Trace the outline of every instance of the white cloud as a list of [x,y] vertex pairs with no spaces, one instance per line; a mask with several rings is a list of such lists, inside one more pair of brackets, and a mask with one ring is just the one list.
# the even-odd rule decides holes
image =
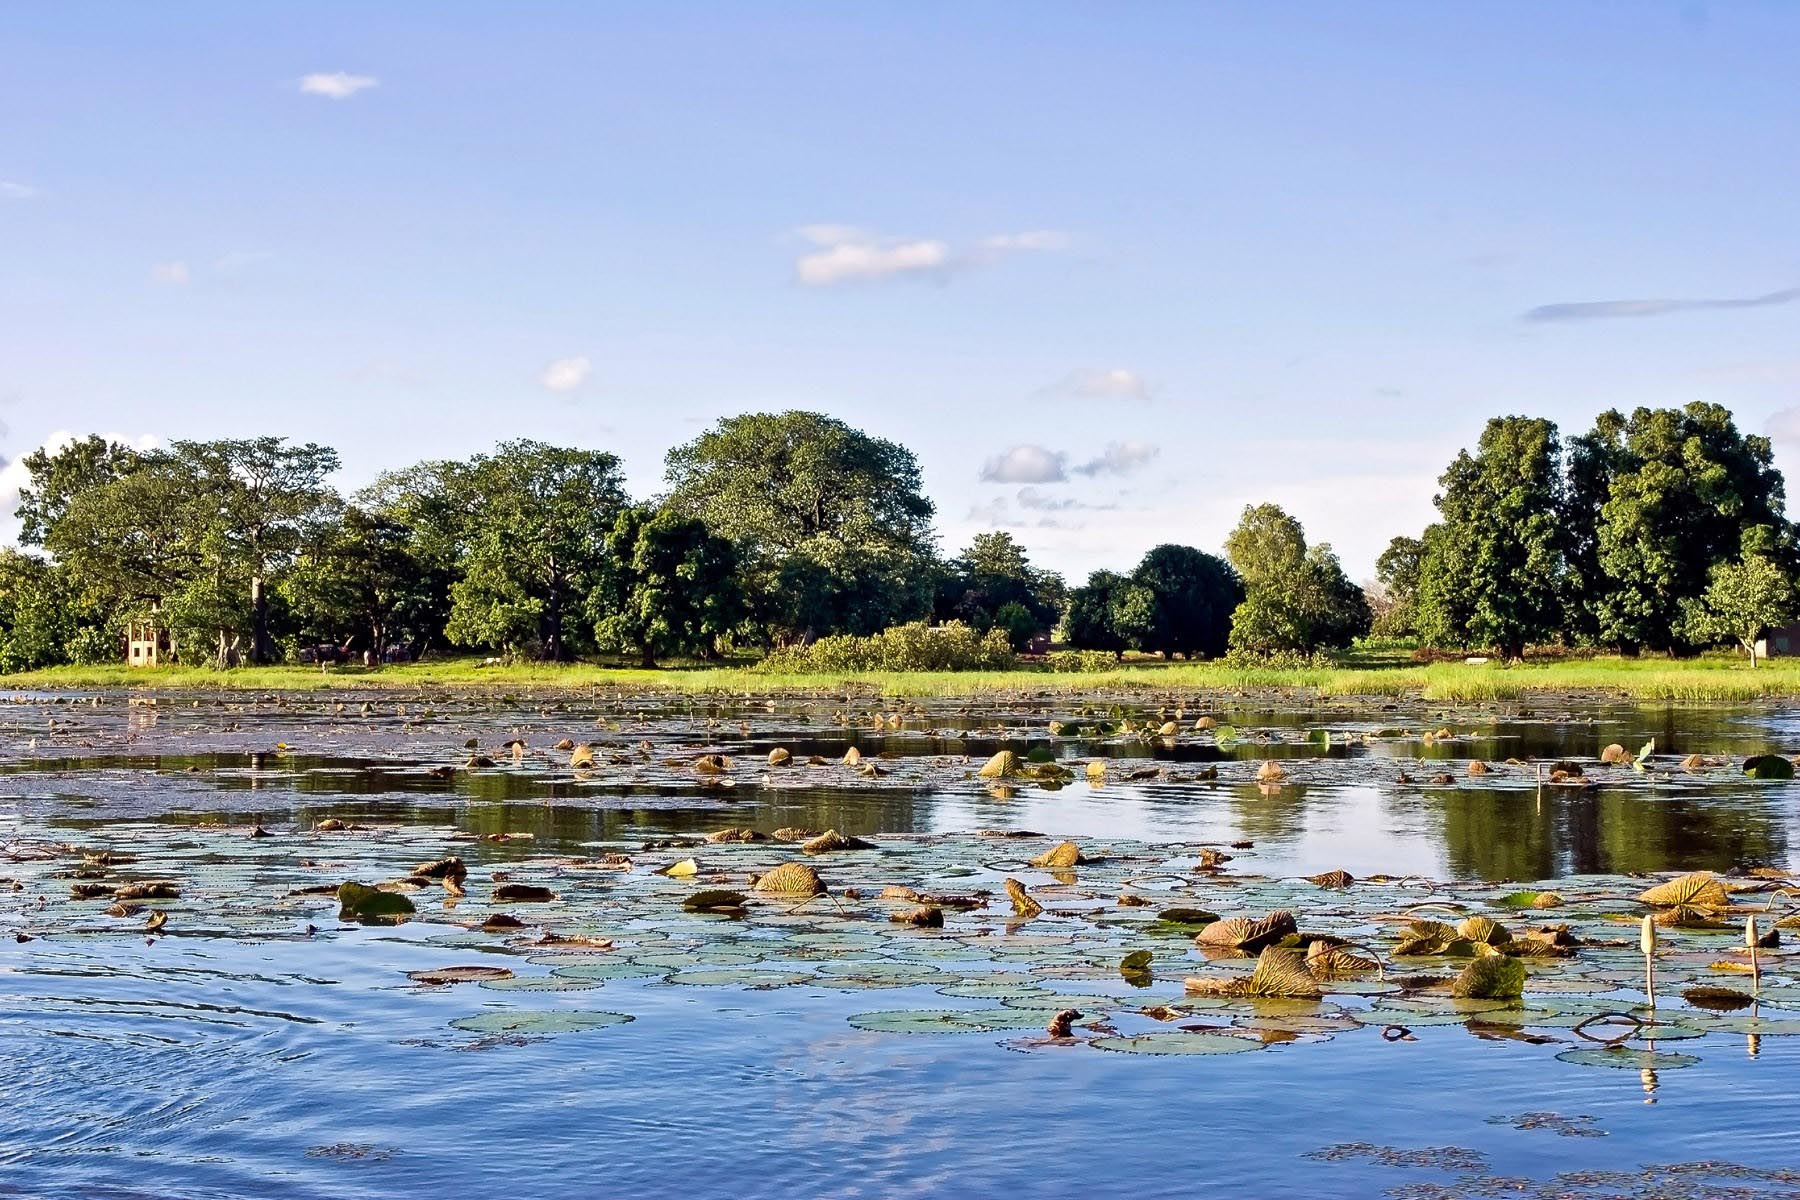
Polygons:
[[151,268],[151,277],[155,282],[168,285],[185,285],[190,281],[191,275],[187,262],[176,260],[157,264]]
[[1146,401],[1151,398],[1151,390],[1146,380],[1136,372],[1125,368],[1080,368],[1072,371],[1061,379],[1041,389],[1040,394],[1049,398],[1092,399],[1126,398]]
[[1059,482],[1066,480],[1066,454],[1035,445],[1018,445],[987,461],[982,468],[980,478],[988,482],[1029,484]]
[[809,286],[827,286],[850,281],[882,279],[905,275],[941,271],[950,261],[949,247],[941,241],[925,240],[885,244],[869,240],[845,240],[797,259],[795,266],[798,281]]
[[1072,468],[1076,473],[1089,476],[1128,474],[1146,465],[1160,454],[1160,448],[1144,441],[1128,440],[1108,444],[1102,454],[1096,458]]
[[377,77],[340,72],[307,74],[299,80],[299,89],[302,93],[322,96],[339,101],[347,99],[364,90],[379,86]]
[[565,393],[574,391],[586,381],[591,372],[591,363],[588,357],[579,355],[553,360],[544,370],[540,378],[541,385],[552,392]]
[[35,198],[42,194],[39,189],[19,182],[7,180],[0,180],[0,200],[20,201]]
[[1006,254],[1017,251],[1061,249],[1067,245],[1067,235],[1046,231],[991,235],[964,252],[955,252],[947,241],[935,238],[886,238],[848,224],[818,223],[799,226],[793,233],[818,248],[795,259],[796,280],[810,287],[911,276],[945,279],[953,270],[994,262]]

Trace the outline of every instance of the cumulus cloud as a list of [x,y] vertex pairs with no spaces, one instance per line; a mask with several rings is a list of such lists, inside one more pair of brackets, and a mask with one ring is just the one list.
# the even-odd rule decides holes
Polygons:
[[1042,512],[1065,512],[1074,510],[1095,511],[1109,511],[1117,508],[1117,504],[1085,502],[1071,497],[1060,497],[1052,495],[1032,486],[1026,486],[1019,490],[1016,497],[1019,505],[1025,509]]
[[8,180],[0,180],[0,200],[18,201],[32,199],[42,194],[38,189],[19,182]]
[[1040,389],[1039,394],[1047,398],[1082,399],[1101,399],[1120,398],[1142,400],[1150,400],[1151,390],[1144,378],[1134,371],[1123,368],[1102,369],[1098,368],[1083,368],[1072,371],[1061,379]]
[[1085,476],[1116,475],[1128,474],[1146,465],[1159,455],[1160,448],[1147,442],[1132,440],[1108,443],[1102,454],[1095,458],[1072,468],[1074,472]]
[[1019,445],[989,459],[982,468],[980,478],[987,482],[1027,484],[1060,482],[1066,480],[1066,454],[1035,445]]
[[1536,322],[1574,321],[1596,319],[1656,316],[1689,311],[1755,308],[1786,304],[1800,298],[1800,288],[1790,288],[1754,297],[1719,299],[1638,299],[1548,304],[1534,308],[1523,314],[1523,319]]
[[1063,249],[1068,241],[1066,234],[1044,231],[990,235],[961,253],[941,238],[887,238],[855,226],[819,222],[799,227],[793,232],[816,248],[795,260],[795,277],[802,285],[818,287],[908,277],[946,279],[954,271],[974,265],[989,263],[1013,252]]
[[566,393],[576,390],[587,380],[591,371],[591,363],[588,357],[579,355],[553,360],[544,370],[539,380],[543,387],[553,392]]
[[151,270],[151,279],[158,283],[168,285],[185,285],[190,281],[191,273],[188,263],[178,260],[155,264]]
[[808,286],[824,286],[860,280],[864,281],[942,272],[950,262],[950,249],[944,242],[933,240],[886,243],[870,240],[846,240],[802,256],[795,261],[796,279]]
[[302,93],[321,96],[338,101],[347,99],[364,90],[378,86],[379,80],[372,76],[340,72],[314,73],[303,76],[299,82],[299,89]]

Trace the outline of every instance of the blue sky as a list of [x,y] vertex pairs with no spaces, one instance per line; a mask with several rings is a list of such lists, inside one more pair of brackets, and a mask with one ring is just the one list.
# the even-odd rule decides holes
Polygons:
[[346,488],[421,457],[463,455],[519,435],[616,451],[638,495],[658,490],[664,451],[726,413],[793,407],[823,410],[915,449],[949,550],[983,528],[1009,527],[1044,564],[1077,576],[1170,540],[1216,549],[1246,502],[1283,502],[1361,578],[1389,537],[1427,522],[1435,476],[1490,414],[1529,412],[1579,433],[1602,407],[1718,400],[1800,464],[1800,71],[1800,4],[1108,4],[66,3],[0,7],[0,453],[11,459],[63,431],[161,440],[273,432],[340,448]]

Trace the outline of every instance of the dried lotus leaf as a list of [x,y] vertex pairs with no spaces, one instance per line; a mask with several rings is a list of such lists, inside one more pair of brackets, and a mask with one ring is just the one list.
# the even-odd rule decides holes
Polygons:
[[809,897],[824,894],[825,888],[817,872],[810,866],[797,862],[788,862],[779,865],[757,879],[753,890],[759,893],[803,897]]
[[1079,865],[1086,861],[1076,843],[1069,841],[1065,841],[1029,861],[1032,866],[1048,868],[1067,868]]
[[1717,909],[1730,907],[1730,901],[1722,882],[1710,872],[1700,871],[1680,876],[1644,891],[1637,896],[1638,902],[1660,907],[1683,907],[1701,909]]

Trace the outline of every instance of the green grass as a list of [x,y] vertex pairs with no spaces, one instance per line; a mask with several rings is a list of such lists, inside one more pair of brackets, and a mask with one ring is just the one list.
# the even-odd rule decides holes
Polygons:
[[488,692],[633,688],[737,693],[828,692],[852,688],[896,696],[951,697],[1031,691],[1090,692],[1124,689],[1230,691],[1289,689],[1326,696],[1412,696],[1439,702],[1474,702],[1559,694],[1651,700],[1721,701],[1800,697],[1800,659],[1776,660],[1754,670],[1741,660],[1707,658],[1688,660],[1602,658],[1511,666],[1452,663],[1298,668],[1246,668],[1204,663],[1127,663],[1115,670],[1083,674],[1055,674],[1039,671],[779,675],[738,667],[694,667],[653,671],[586,664],[480,667],[475,659],[453,659],[368,670],[346,667],[327,672],[304,666],[244,668],[223,672],[205,668],[64,667],[0,677],[0,687],[19,689],[135,688],[159,690],[362,690],[477,689]]

